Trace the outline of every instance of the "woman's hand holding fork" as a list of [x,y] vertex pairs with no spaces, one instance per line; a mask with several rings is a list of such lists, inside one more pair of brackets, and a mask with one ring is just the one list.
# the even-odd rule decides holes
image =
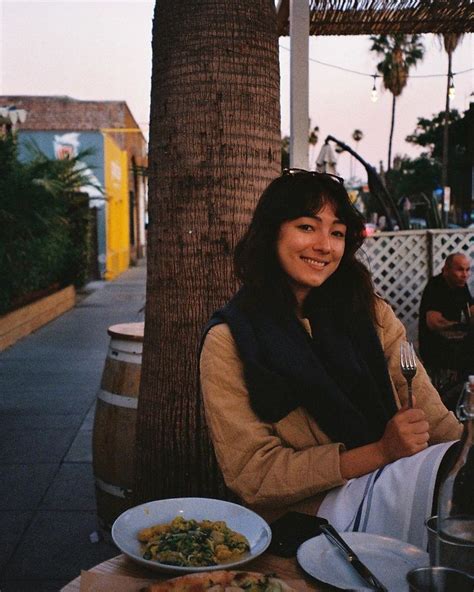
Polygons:
[[429,437],[429,426],[424,411],[416,407],[416,400],[413,396],[413,408],[409,408],[407,404],[403,407],[391,418],[387,424],[383,435],[379,443],[382,453],[389,462],[408,456],[410,456],[427,448]]

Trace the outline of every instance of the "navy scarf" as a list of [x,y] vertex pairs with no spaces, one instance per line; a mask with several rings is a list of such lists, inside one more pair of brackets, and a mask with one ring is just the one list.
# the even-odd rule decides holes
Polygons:
[[243,364],[245,380],[253,410],[261,420],[275,423],[300,406],[304,407],[314,418],[323,431],[334,441],[343,443],[349,449],[376,441],[382,437],[387,421],[397,412],[383,350],[372,322],[367,315],[358,315],[349,322],[336,312],[337,308],[328,303],[315,306],[308,316],[314,337],[308,334],[296,316],[276,315],[267,308],[249,308],[244,305],[245,293],[242,289],[225,307],[214,313],[206,328],[205,333],[214,325],[224,322],[229,326]]

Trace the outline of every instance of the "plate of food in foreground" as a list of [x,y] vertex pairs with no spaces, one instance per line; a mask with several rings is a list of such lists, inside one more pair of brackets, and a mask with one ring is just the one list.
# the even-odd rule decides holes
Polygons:
[[236,571],[228,571],[217,571],[191,574],[179,577],[163,582],[151,584],[142,590],[142,592],[224,592],[227,590],[232,590],[232,592],[270,592],[297,592],[284,581],[273,575],[266,575],[254,572]]
[[114,542],[123,553],[143,566],[160,571],[176,573],[206,572],[231,568],[242,565],[263,553],[271,542],[271,530],[266,521],[253,511],[237,504],[216,499],[188,497],[152,501],[127,510],[118,517],[112,527],[112,537]]
[[[391,592],[408,592],[408,584],[405,579],[408,571],[415,568],[429,565],[429,554],[419,548],[399,540],[384,536],[359,532],[341,532],[341,536],[348,544],[362,561],[386,587]],[[351,590],[364,586],[364,582],[342,553],[322,534],[307,541],[300,546],[297,552],[297,561],[305,571],[322,582],[346,590]]]

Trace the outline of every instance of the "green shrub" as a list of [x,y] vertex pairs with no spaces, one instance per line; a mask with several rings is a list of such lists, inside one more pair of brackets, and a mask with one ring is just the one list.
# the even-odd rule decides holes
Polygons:
[[82,186],[87,185],[87,179],[82,175],[79,160],[84,154],[68,161],[57,161],[48,159],[37,150],[29,163],[21,163],[17,160],[16,143],[13,137],[7,136],[0,139],[0,314],[7,312],[25,295],[54,286],[64,286],[71,283],[77,286],[83,285],[87,279],[89,264],[90,226],[90,211],[88,205],[88,196],[79,192]]

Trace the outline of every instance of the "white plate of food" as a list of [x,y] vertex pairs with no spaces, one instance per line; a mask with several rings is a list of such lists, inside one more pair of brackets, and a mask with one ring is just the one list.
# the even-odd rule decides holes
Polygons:
[[[361,561],[366,565],[390,592],[407,592],[409,588],[406,579],[406,574],[412,569],[429,565],[429,554],[419,548],[396,539],[378,535],[354,532],[340,533],[342,537],[358,556]],[[322,582],[347,590],[352,590],[364,587],[364,582],[342,553],[322,534],[303,543],[297,551],[297,559],[302,568],[309,574]]]
[[244,564],[262,554],[271,542],[271,531],[267,522],[256,513],[238,504],[215,499],[190,497],[159,500],[142,504],[126,511],[117,518],[112,527],[112,537],[114,542],[121,551],[133,560],[142,565],[155,570],[176,573],[186,573],[233,568]]

